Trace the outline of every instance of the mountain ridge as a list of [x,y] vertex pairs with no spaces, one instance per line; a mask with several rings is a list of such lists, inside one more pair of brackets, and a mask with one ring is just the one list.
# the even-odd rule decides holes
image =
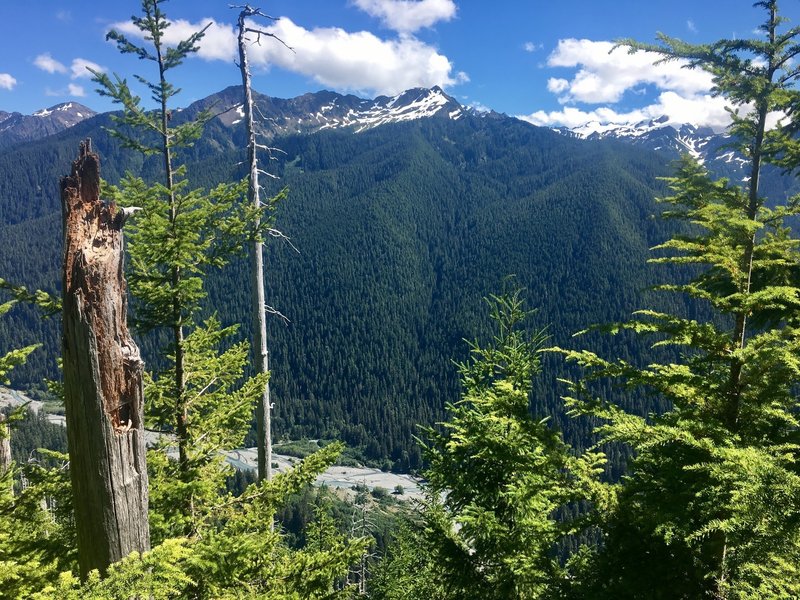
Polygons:
[[[367,98],[325,90],[310,92],[291,98],[272,97],[254,90],[259,133],[267,140],[288,135],[309,134],[332,129],[348,129],[360,133],[380,126],[426,118],[460,119],[467,115],[519,120],[514,117],[492,111],[479,111],[460,103],[437,85],[430,88],[413,88],[396,95]],[[715,132],[710,128],[687,123],[677,124],[667,115],[633,124],[613,124],[591,121],[576,127],[554,127],[550,129],[562,135],[588,141],[617,140],[666,154],[673,159],[686,152],[716,172],[740,180],[747,176],[742,169],[745,159],[726,147],[730,140],[728,134]],[[78,103],[71,102],[56,105],[29,115],[0,111],[0,148],[53,135],[100,114]],[[211,111],[214,121],[226,128],[237,128],[244,119],[241,86],[235,84],[174,111],[179,120],[195,118],[203,109]]]
[[616,140],[665,154],[675,160],[682,154],[688,154],[715,173],[740,181],[749,176],[745,169],[746,159],[730,148],[731,138],[727,133],[717,133],[711,128],[690,123],[676,124],[667,115],[633,124],[619,124],[591,121],[576,127],[553,127],[554,131],[566,136],[590,141],[603,140]]
[[5,147],[21,142],[34,141],[58,133],[98,114],[93,110],[78,102],[64,102],[35,112],[31,115],[24,115],[18,112],[10,112],[0,111],[0,148]]
[[[439,86],[428,88],[413,88],[394,96],[379,96],[373,99],[367,99],[352,95],[343,95],[327,90],[310,93],[287,99],[277,98],[254,92],[259,126],[262,134],[269,138],[294,134],[307,134],[330,129],[350,129],[358,133],[383,125],[425,118],[447,118],[455,120],[463,117],[469,110],[443,91]],[[244,119],[241,86],[232,86],[190,105],[182,111],[190,119],[202,109],[211,109],[222,124],[230,128],[238,125]]]

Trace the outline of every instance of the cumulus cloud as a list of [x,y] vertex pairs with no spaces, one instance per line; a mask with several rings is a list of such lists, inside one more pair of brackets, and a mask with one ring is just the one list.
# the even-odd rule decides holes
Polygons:
[[[181,19],[170,22],[163,36],[164,43],[170,46],[174,46],[206,27],[205,33],[199,44],[199,49],[196,54],[199,58],[210,61],[215,60],[231,61],[238,55],[237,44],[237,35],[233,25],[218,22],[211,18],[203,19],[196,23]],[[114,24],[110,27],[130,38],[141,40],[143,33],[132,23],[128,21]]]
[[293,52],[278,44],[263,44],[252,49],[253,64],[274,65],[311,77],[323,85],[358,91],[372,91],[382,94],[395,94],[412,87],[448,86],[468,80],[465,73],[454,73],[452,62],[434,48],[411,36],[402,36],[398,39],[384,40],[367,31],[349,32],[339,28],[316,28],[310,31],[298,25],[283,17],[268,29],[293,48]]
[[479,101],[475,100],[469,102],[467,106],[473,110],[480,113],[487,113],[491,112],[491,109]]
[[[413,87],[449,86],[469,80],[465,72],[455,72],[450,60],[434,48],[410,35],[402,35],[395,39],[383,39],[367,31],[349,32],[340,28],[321,28],[307,29],[284,17],[273,23],[259,28],[282,39],[293,51],[274,40],[263,40],[261,44],[250,46],[249,59],[254,66],[264,68],[275,66],[310,77],[321,84],[335,89],[383,94],[395,94]],[[168,44],[173,45],[211,23],[199,45],[198,57],[205,60],[233,60],[237,53],[234,27],[208,19],[195,23],[180,20],[172,22],[165,32],[164,40]],[[141,32],[130,23],[118,23],[113,28],[133,38],[141,38]]]
[[106,70],[99,65],[86,59],[80,58],[75,58],[71,64],[71,79],[88,78],[93,76],[91,72],[87,69],[92,69],[93,71],[102,72]]
[[577,101],[585,103],[617,103],[626,91],[641,85],[651,84],[665,90],[673,90],[684,95],[692,95],[709,91],[712,84],[711,75],[702,70],[685,68],[686,62],[682,61],[654,64],[661,57],[656,53],[641,51],[631,54],[624,48],[615,48],[611,42],[582,39],[564,39],[559,41],[556,50],[548,57],[547,64],[551,67],[566,67],[579,69],[570,82],[562,101]]
[[[550,77],[547,82],[547,90],[556,95],[563,109],[550,111],[538,111],[519,117],[537,125],[575,127],[591,122],[606,124],[630,124],[645,120],[667,116],[669,124],[678,125],[685,123],[709,126],[721,132],[730,122],[725,99],[711,96],[712,78],[706,71],[685,68],[687,62],[677,61],[658,63],[660,56],[654,53],[641,51],[631,54],[624,48],[615,48],[611,42],[580,39],[562,39],[547,60],[547,67],[572,69],[576,72],[570,77]],[[651,104],[639,108],[622,110],[614,106],[620,102],[626,94],[644,94],[649,88],[655,88],[658,95]]]
[[571,86],[568,80],[561,78],[550,78],[548,80],[547,87],[548,91],[556,94],[560,94],[566,91]]
[[526,52],[532,53],[542,48],[542,44],[536,44],[530,41],[524,43],[523,48]]
[[539,126],[564,126],[572,128],[592,122],[607,124],[631,124],[664,116],[668,117],[666,124],[678,126],[685,123],[690,123],[711,127],[717,131],[722,131],[730,122],[730,117],[725,109],[727,105],[724,99],[706,94],[686,97],[672,91],[666,91],[661,93],[655,103],[633,110],[620,112],[608,106],[585,110],[572,106],[567,106],[557,111],[537,111],[529,115],[522,115],[518,117]]
[[454,0],[353,0],[353,4],[368,14],[379,19],[389,28],[402,33],[410,33],[426,27],[430,27],[437,22],[451,20],[456,14],[456,6]]
[[17,85],[17,80],[11,75],[7,73],[0,73],[0,89],[14,90],[12,89]]
[[34,60],[34,65],[40,69],[50,74],[57,73],[67,73],[67,67],[63,64],[56,60],[48,53],[44,53],[37,56]]
[[69,95],[77,97],[85,97],[86,95],[85,89],[82,86],[70,83],[68,86],[68,91]]

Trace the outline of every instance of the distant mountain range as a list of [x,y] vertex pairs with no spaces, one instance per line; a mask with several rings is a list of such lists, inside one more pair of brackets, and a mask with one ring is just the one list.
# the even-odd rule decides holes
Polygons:
[[11,113],[0,111],[0,148],[17,143],[37,140],[58,133],[75,125],[86,119],[95,116],[96,112],[81,104],[72,102],[57,105],[36,112],[32,115],[26,115],[16,112]]
[[[357,133],[384,125],[427,118],[458,120],[468,114],[493,118],[509,118],[494,112],[482,113],[465,106],[436,86],[432,88],[414,88],[392,97],[382,96],[370,99],[327,91],[306,94],[290,99],[275,98],[255,93],[262,130],[267,138],[296,134],[308,134],[331,129],[349,129]],[[710,128],[686,124],[675,126],[665,117],[633,124],[607,124],[591,122],[572,128],[558,127],[553,129],[562,135],[585,140],[618,140],[665,154],[676,159],[681,153],[689,153],[717,173],[737,179],[748,176],[742,170],[747,161],[727,147],[729,136],[716,133]],[[60,132],[96,115],[96,112],[81,104],[71,102],[53,106],[30,115],[0,111],[0,148],[16,143],[37,140]],[[233,86],[196,102],[180,112],[190,117],[207,108],[217,115],[218,122],[227,127],[235,127],[244,117],[240,86]]]
[[604,124],[597,122],[590,122],[574,128],[559,127],[553,129],[563,135],[588,140],[619,140],[655,151],[664,153],[672,158],[687,153],[719,175],[737,179],[749,176],[744,170],[747,161],[735,151],[728,147],[731,138],[726,134],[715,133],[710,127],[699,127],[691,124],[673,125],[667,115],[656,119],[648,120],[633,124]]

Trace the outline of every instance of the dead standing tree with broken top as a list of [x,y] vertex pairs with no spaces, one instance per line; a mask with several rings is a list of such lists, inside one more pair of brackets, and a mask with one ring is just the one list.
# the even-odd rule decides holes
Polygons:
[[126,325],[127,310],[126,283],[123,272],[122,212],[100,200],[100,164],[88,140],[81,145],[79,158],[72,164],[72,173],[60,181],[64,231],[63,298],[63,370],[68,443],[80,569],[82,577],[94,568],[104,572],[109,565],[135,551],[149,550],[148,487],[143,430],[143,361]]

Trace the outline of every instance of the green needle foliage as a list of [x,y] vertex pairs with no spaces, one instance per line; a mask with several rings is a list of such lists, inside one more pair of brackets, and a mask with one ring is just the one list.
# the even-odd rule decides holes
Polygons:
[[[449,417],[440,430],[427,430],[429,441],[424,453],[431,465],[425,474],[431,500],[425,514],[427,535],[447,598],[554,598],[573,575],[577,564],[558,561],[556,548],[568,538],[584,532],[591,524],[595,512],[588,508],[587,500],[603,507],[610,498],[598,480],[605,461],[602,454],[592,452],[576,456],[547,422],[530,416],[530,396],[534,378],[539,371],[539,352],[547,338],[541,331],[530,336],[520,327],[526,315],[519,292],[504,296],[493,296],[489,302],[497,333],[488,347],[471,344],[471,360],[459,366],[463,388],[462,399],[447,409]],[[557,511],[566,514],[568,508],[577,516],[556,518]]]
[[[242,447],[251,420],[253,403],[259,395],[265,376],[250,377],[241,384],[248,353],[247,342],[239,342],[222,351],[220,346],[238,330],[236,326],[222,328],[216,318],[212,317],[192,331],[186,338],[187,462],[183,465],[168,455],[174,443],[168,436],[148,454],[148,468],[151,474],[150,498],[151,516],[151,537],[156,540],[191,533],[201,532],[214,523],[213,506],[219,502],[219,491],[225,487],[225,478],[233,474],[233,468],[225,462],[220,450]],[[148,378],[146,389],[149,409],[147,419],[156,429],[170,422],[174,406],[171,371],[166,371],[156,380]],[[184,509],[187,505],[193,508],[188,514]]]
[[[593,598],[784,598],[800,596],[800,437],[798,429],[798,382],[800,374],[800,243],[786,221],[798,214],[798,198],[763,198],[757,189],[763,165],[771,163],[792,171],[797,168],[795,113],[800,97],[797,89],[800,28],[783,29],[775,0],[755,3],[768,14],[756,40],[722,40],[711,45],[695,46],[662,35],[658,46],[624,42],[632,48],[658,52],[667,60],[681,59],[714,75],[714,92],[732,103],[731,145],[751,161],[750,176],[742,183],[711,179],[707,171],[687,156],[667,181],[672,191],[665,216],[685,222],[684,233],[656,247],[655,264],[694,266],[696,275],[686,283],[659,286],[664,291],[681,293],[710,308],[715,317],[706,322],[648,310],[639,312],[631,322],[604,327],[611,334],[626,330],[651,338],[654,346],[672,345],[683,351],[681,362],[638,366],[622,360],[606,360],[589,351],[566,351],[567,358],[587,370],[584,380],[572,383],[568,404],[576,414],[597,416],[606,423],[596,429],[603,441],[628,444],[636,455],[629,475],[620,483],[618,511],[610,516]],[[617,398],[594,394],[599,381],[614,378],[621,394],[638,387],[670,403],[672,410],[646,418],[626,413]],[[766,127],[772,112],[784,117],[776,128]]]
[[137,597],[159,599],[193,598],[210,600],[272,598],[278,600],[343,599],[352,597],[352,589],[343,583],[350,565],[366,550],[365,539],[348,540],[336,535],[328,536],[324,544],[317,544],[301,550],[291,550],[283,543],[282,536],[272,528],[274,514],[286,498],[308,486],[342,451],[341,444],[332,444],[308,458],[290,472],[278,474],[273,480],[249,487],[241,497],[220,496],[213,510],[218,526],[205,530],[201,537],[167,539],[142,555],[135,553],[110,567],[104,579],[94,570],[83,583],[71,573],[64,573],[56,580],[48,572],[50,585],[32,588],[40,591],[31,596],[42,600],[57,599],[105,600]]
[[[112,133],[127,147],[163,160],[162,181],[150,184],[129,173],[118,187],[107,186],[105,193],[116,203],[137,206],[143,209],[125,225],[130,257],[128,280],[134,299],[135,320],[141,331],[168,329],[172,339],[167,351],[170,366],[152,378],[145,391],[149,426],[175,435],[177,448],[177,470],[161,455],[153,457],[152,471],[164,479],[153,481],[155,506],[165,511],[161,516],[171,524],[156,527],[161,534],[193,534],[202,520],[202,503],[213,497],[225,475],[217,451],[239,445],[254,401],[255,385],[264,383],[262,378],[237,385],[243,375],[246,346],[240,345],[220,355],[224,340],[234,333],[231,329],[222,329],[215,318],[200,326],[194,320],[206,296],[204,279],[208,269],[221,267],[245,244],[255,213],[242,200],[247,190],[247,181],[222,184],[209,191],[191,188],[183,165],[176,163],[176,152],[191,145],[201,135],[204,124],[212,115],[203,111],[195,120],[173,124],[168,102],[180,91],[167,81],[166,74],[197,50],[204,31],[196,32],[173,47],[165,44],[163,38],[170,23],[161,9],[162,0],[142,0],[142,16],[131,18],[147,45],[142,47],[115,30],[106,37],[116,43],[119,50],[154,64],[158,76],[153,82],[136,75],[137,82],[145,85],[158,108],[147,111],[124,79],[94,73],[101,92],[123,106],[123,114],[116,117],[120,127]],[[177,509],[184,517],[178,518],[173,514]]]
[[11,469],[0,475],[0,599],[28,598],[56,579],[61,572],[77,567],[76,534],[73,523],[71,487],[69,473],[64,466],[68,463],[68,456],[39,450],[39,455],[59,464],[58,468],[49,468],[33,462],[22,465],[13,464]]

